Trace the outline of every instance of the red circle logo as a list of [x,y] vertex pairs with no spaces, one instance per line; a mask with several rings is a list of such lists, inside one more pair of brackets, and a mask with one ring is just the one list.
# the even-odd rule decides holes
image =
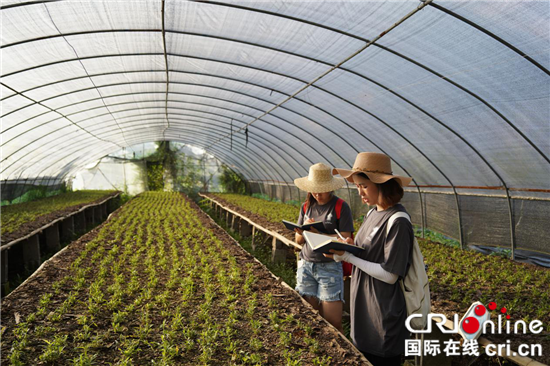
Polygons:
[[479,321],[474,317],[467,317],[463,322],[461,326],[465,333],[472,334],[477,332],[479,328]]
[[496,309],[497,307],[497,306],[496,302],[490,302],[488,305],[488,307],[491,311]]
[[483,305],[479,305],[475,307],[475,314],[478,316],[482,316],[486,313],[486,309]]

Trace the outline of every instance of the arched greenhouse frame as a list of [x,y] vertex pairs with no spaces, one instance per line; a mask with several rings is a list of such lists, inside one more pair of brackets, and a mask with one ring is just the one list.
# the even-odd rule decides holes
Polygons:
[[[295,256],[301,249],[280,219],[295,221],[307,194],[293,183],[317,163],[350,170],[358,153],[373,152],[388,155],[395,175],[413,177],[402,198],[423,252],[432,291],[432,313],[463,315],[474,300],[497,303],[513,320],[542,321],[542,334],[514,337],[511,348],[540,342],[544,354],[479,356],[477,364],[549,362],[550,274],[550,3],[543,0],[452,1],[448,0],[237,1],[181,0],[3,0],[0,7],[2,17],[1,80],[2,312],[2,361],[11,364],[101,362],[136,364],[159,359],[168,364],[347,364],[334,353],[311,350],[315,341],[326,347],[332,336],[354,364],[369,364],[346,329],[344,336],[308,308],[294,291]],[[191,280],[214,276],[232,282],[231,270],[240,276],[225,293],[226,302],[212,300],[224,322],[247,309],[232,304],[232,297],[271,287],[272,276],[285,285],[249,303],[268,312],[275,300],[294,298],[296,309],[281,307],[281,323],[270,313],[260,315],[281,327],[276,339],[257,336],[262,346],[239,335],[252,332],[255,323],[223,327],[203,313],[196,323],[177,323],[177,317],[199,308],[211,287]],[[351,182],[334,192],[349,204],[358,229],[368,211]],[[126,265],[154,277],[155,272],[164,284],[151,284],[149,296],[123,289],[123,283],[144,286],[143,278],[132,277]],[[178,245],[194,235],[189,246],[220,240],[218,250],[203,249],[197,265]],[[135,324],[130,299],[147,308],[147,317]],[[289,262],[290,280],[272,269],[273,262]],[[88,334],[92,318],[112,328]],[[198,265],[212,262],[228,264],[224,270],[207,270]],[[484,352],[505,338],[485,336]],[[92,264],[110,275],[102,281],[92,276]],[[136,333],[145,320],[153,322],[152,334]],[[158,328],[160,318],[173,325],[174,335]],[[106,309],[121,316],[119,322],[99,316]],[[102,349],[101,340],[133,352]],[[466,357],[448,357],[450,364],[466,364]],[[282,334],[290,334],[296,341],[293,349]],[[198,297],[180,298],[191,287]],[[268,351],[284,344],[292,351]],[[174,306],[167,305],[176,293],[180,297]],[[289,317],[307,313],[308,321]],[[76,324],[72,333],[62,323]],[[228,243],[242,249],[223,250]],[[403,363],[418,361],[403,355]],[[153,243],[162,249],[144,250]],[[142,345],[155,343],[147,352]]]

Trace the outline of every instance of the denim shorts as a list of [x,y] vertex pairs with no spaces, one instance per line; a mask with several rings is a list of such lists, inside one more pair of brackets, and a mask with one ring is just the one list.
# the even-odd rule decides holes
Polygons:
[[342,264],[337,262],[330,262],[316,263],[307,261],[300,259],[298,263],[296,291],[302,296],[307,296],[314,297],[322,301],[344,301],[344,289]]

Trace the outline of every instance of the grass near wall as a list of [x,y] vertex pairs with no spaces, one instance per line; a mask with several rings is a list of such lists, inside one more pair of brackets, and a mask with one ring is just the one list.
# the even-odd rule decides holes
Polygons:
[[299,207],[274,201],[247,196],[243,195],[233,194],[216,193],[216,195],[235,205],[239,206],[244,209],[262,216],[268,220],[275,223],[279,223],[283,220],[296,221],[299,214]]

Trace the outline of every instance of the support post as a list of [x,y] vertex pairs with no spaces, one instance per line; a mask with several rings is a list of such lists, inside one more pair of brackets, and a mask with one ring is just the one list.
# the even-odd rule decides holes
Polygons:
[[510,231],[511,243],[511,259],[515,261],[515,250],[516,246],[515,239],[515,225],[513,211],[512,203],[512,199],[511,199],[508,187],[505,187],[506,189],[507,200],[509,212]]
[[66,218],[62,221],[60,223],[60,229],[61,241],[64,243],[71,241],[75,233],[75,222],[74,217],[75,215]]
[[250,223],[245,220],[240,220],[240,235],[243,237],[250,237],[252,233],[253,227]]
[[9,250],[5,250],[0,253],[1,261],[1,296],[5,296],[9,291],[8,269],[8,254]]
[[81,234],[85,232],[86,232],[86,216],[85,212],[80,212],[72,216],[73,217],[74,225],[74,232],[77,234]]
[[110,199],[106,202],[107,206],[107,210],[108,214],[109,214],[116,210],[116,209],[121,201],[120,195],[118,196]]
[[463,233],[463,229],[461,215],[460,199],[456,190],[453,184],[453,190],[455,198],[457,209],[458,222],[459,238],[461,249],[465,249],[466,247],[466,243],[464,242]]
[[102,211],[102,221],[105,221],[107,219],[108,215],[108,213],[107,202],[105,202],[101,205]]
[[[23,257],[23,247],[20,242],[18,245],[15,245],[9,248],[9,250],[4,250],[1,255],[6,257],[6,265],[7,274],[5,278],[3,277],[2,282],[7,281],[17,279],[17,275],[19,275],[25,272],[25,267]],[[9,262],[9,267],[7,264]]]
[[28,269],[32,270],[39,267],[41,260],[39,240],[38,235],[34,235],[21,242],[23,243],[17,244],[22,246],[23,261],[23,265]]
[[426,230],[425,217],[424,206],[422,197],[422,193],[417,184],[417,188],[419,197],[420,208],[421,216],[422,236],[420,237],[425,238],[425,228]]
[[233,215],[232,221],[231,223],[230,230],[233,232],[237,232],[239,231],[240,221],[241,223],[241,218],[237,216]]
[[251,243],[252,251],[255,251],[256,249],[256,245],[255,241],[256,235],[256,227],[254,226],[252,226],[252,241]]
[[60,242],[59,227],[57,223],[45,229],[44,230],[44,234],[46,247],[48,251],[55,253],[56,252],[60,249]]
[[101,206],[102,205],[97,205],[93,207],[94,217],[94,224],[97,225],[101,224],[103,220],[103,210]]
[[86,231],[87,231],[91,230],[94,226],[95,219],[94,218],[94,208],[92,207],[85,209],[84,211],[86,219]]
[[283,242],[279,241],[277,238],[273,237],[272,244],[272,262],[276,263],[285,262],[286,260],[287,253],[286,252],[286,247]]

